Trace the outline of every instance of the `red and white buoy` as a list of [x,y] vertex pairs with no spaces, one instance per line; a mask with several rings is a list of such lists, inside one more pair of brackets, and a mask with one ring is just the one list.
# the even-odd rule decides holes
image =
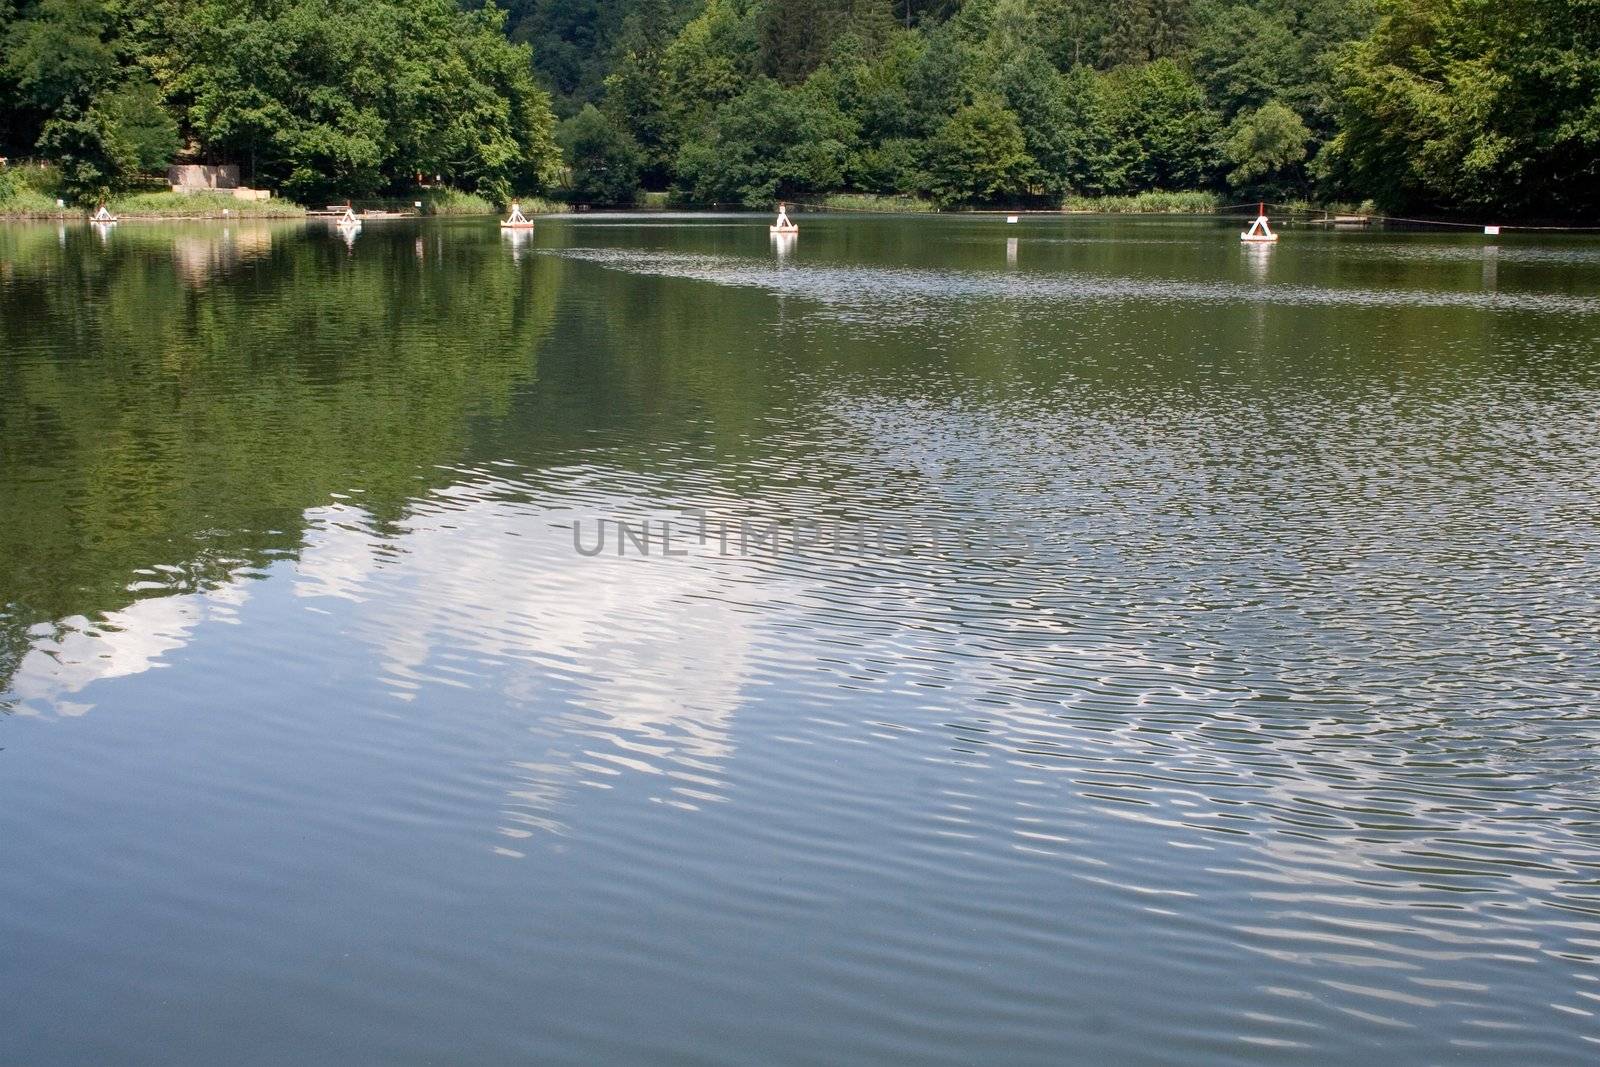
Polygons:
[[1264,202],[1258,204],[1258,215],[1247,231],[1241,233],[1241,241],[1249,243],[1273,243],[1278,241],[1278,235],[1271,231],[1265,211]]

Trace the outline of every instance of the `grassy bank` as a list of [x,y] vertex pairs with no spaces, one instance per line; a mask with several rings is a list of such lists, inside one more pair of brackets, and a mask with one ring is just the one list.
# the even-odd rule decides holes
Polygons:
[[1217,212],[1224,202],[1217,194],[1197,191],[1168,192],[1156,190],[1131,195],[1090,197],[1069,196],[1063,204],[1063,210],[1070,212],[1125,214],[1212,214]]
[[75,213],[70,209],[59,207],[56,202],[59,173],[53,168],[30,165],[0,167],[0,218],[58,217]]
[[520,197],[516,202],[520,204],[522,210],[526,215],[563,213],[570,211],[570,205],[564,201],[553,200],[538,196]]
[[224,192],[200,192],[183,194],[164,191],[129,194],[111,199],[107,205],[112,213],[122,217],[137,218],[223,218],[225,210],[228,218],[279,218],[304,216],[305,208],[293,202],[279,198],[262,201],[239,200]]
[[422,212],[429,215],[458,216],[500,215],[500,210],[494,202],[478,194],[452,189],[430,189],[421,196]]
[[[441,216],[491,216],[503,217],[509,213],[510,204],[500,204],[480,194],[447,188],[434,188],[426,191],[416,198],[422,202],[422,214]],[[566,212],[570,208],[566,203],[536,196],[514,197],[525,215]],[[382,206],[405,211],[411,210],[412,201],[385,202]]]
[[0,197],[0,218],[24,219],[45,217],[54,218],[79,214],[75,209],[58,207],[54,198],[32,189],[19,189]]
[[836,193],[825,196],[821,202],[825,210],[842,211],[894,213],[923,213],[935,211],[935,207],[931,202],[916,196],[902,195],[886,195],[851,193]]

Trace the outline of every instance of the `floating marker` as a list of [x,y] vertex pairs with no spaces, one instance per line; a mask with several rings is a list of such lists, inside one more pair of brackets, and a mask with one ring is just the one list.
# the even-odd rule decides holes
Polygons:
[[1485,235],[1494,236],[1499,236],[1502,228],[1498,225],[1486,225],[1483,231]]
[[797,234],[799,227],[790,220],[786,212],[786,205],[780,202],[776,221],[769,229],[770,234]]
[[1010,215],[1006,217],[1006,223],[1011,224],[1015,224],[1019,222],[1019,216],[1015,215]]
[[500,224],[502,229],[531,229],[534,225],[533,221],[527,219],[521,211],[519,203],[512,203],[510,216]]
[[1258,205],[1258,215],[1247,231],[1241,233],[1241,241],[1249,243],[1272,243],[1278,241],[1278,235],[1271,231],[1264,208],[1264,202]]
[[97,223],[114,223],[118,221],[117,217],[109,212],[106,206],[102,204],[92,220]]

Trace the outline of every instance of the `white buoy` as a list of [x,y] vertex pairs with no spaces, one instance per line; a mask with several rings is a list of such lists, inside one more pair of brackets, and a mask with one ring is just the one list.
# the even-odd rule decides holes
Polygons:
[[510,216],[500,224],[502,229],[530,229],[535,225],[532,221],[525,217],[520,208],[520,203],[512,203]]
[[1501,227],[1498,225],[1486,225],[1483,231],[1485,235],[1494,236],[1500,235],[1501,231]]
[[1271,232],[1263,203],[1258,206],[1258,215],[1247,231],[1241,233],[1241,240],[1250,243],[1272,243],[1278,241],[1278,235]]
[[352,208],[348,206],[345,211],[338,221],[338,225],[342,227],[359,227],[360,221],[355,215]]
[[110,213],[106,206],[102,204],[97,213],[93,216],[92,221],[105,224],[114,223],[118,221],[118,217]]
[[774,224],[768,228],[771,234],[797,234],[799,227],[790,220],[786,212],[786,205],[780,202],[777,219]]
[[1019,222],[1019,216],[1015,215],[1008,215],[1005,220],[1007,224],[1015,224]]

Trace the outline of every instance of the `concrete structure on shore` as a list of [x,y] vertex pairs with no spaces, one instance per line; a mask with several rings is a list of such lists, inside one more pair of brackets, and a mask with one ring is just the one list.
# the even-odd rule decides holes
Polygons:
[[173,193],[190,193],[200,191],[224,191],[241,200],[257,201],[271,199],[270,190],[260,190],[240,186],[238,165],[191,165],[170,165],[167,173],[168,183]]

